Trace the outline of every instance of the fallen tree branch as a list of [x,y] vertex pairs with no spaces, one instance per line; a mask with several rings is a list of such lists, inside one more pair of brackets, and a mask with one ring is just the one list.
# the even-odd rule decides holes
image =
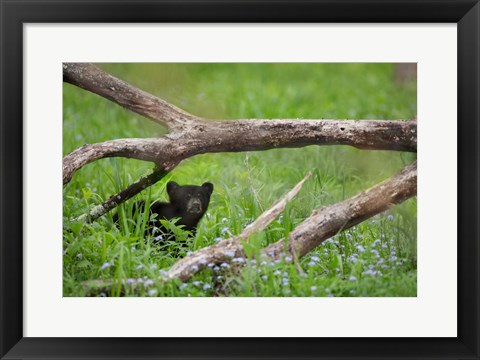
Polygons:
[[92,222],[120,204],[131,198],[146,188],[154,184],[163,178],[168,172],[162,170],[154,169],[152,173],[141,177],[138,181],[133,183],[123,190],[117,194],[112,196],[101,204],[96,206],[88,212],[90,214],[85,214],[78,217],[75,221],[81,221]]
[[[96,144],[87,144],[66,155],[63,161],[63,185],[68,184],[77,170],[88,164],[99,159],[111,157],[122,157],[154,162],[158,170],[168,173],[183,160],[198,154],[221,152],[257,151],[283,147],[301,147],[309,145],[350,145],[361,149],[394,150],[416,152],[416,121],[362,120],[300,120],[296,119],[262,120],[257,119],[224,121],[216,120],[206,120],[190,114],[103,71],[92,64],[72,63],[63,63],[63,80],[106,98],[128,109],[168,127],[171,133],[160,138],[148,139],[118,139]],[[132,185],[91,210],[89,215],[82,218],[93,220],[99,217],[160,179],[152,177],[151,181],[142,182],[142,186]]]
[[195,125],[186,132],[170,134],[160,138],[142,139],[118,139],[96,144],[84,145],[66,156],[63,161],[63,183],[67,185],[75,172],[88,163],[107,157],[123,157],[154,162],[157,167],[167,171],[172,169],[183,160],[198,154],[224,152],[257,151],[285,147],[302,147],[310,145],[348,145],[363,149],[416,151],[416,122],[409,121],[353,120],[233,120],[231,121],[213,121]]
[[86,63],[63,63],[63,80],[86,90],[90,91],[114,102],[130,110],[146,117],[160,124],[165,125],[170,129],[174,129],[183,128],[192,119],[201,120],[198,118],[188,113],[161,99],[139,89],[103,71],[92,64]]
[[416,122],[408,121],[366,120],[308,120],[288,119],[266,120],[254,119],[225,121],[217,120],[207,120],[190,114],[165,101],[108,74],[92,64],[72,63],[63,63],[63,80],[106,98],[128,109],[168,127],[172,133],[157,139],[123,139],[108,141],[99,144],[85,145],[66,156],[63,162],[63,184],[67,184],[78,169],[87,164],[105,157],[124,157],[154,162],[158,168],[168,171],[175,167],[180,161],[198,154],[218,152],[233,152],[261,150],[283,147],[301,147],[309,145],[350,145],[361,149],[394,150],[415,152],[417,144],[416,135]]
[[333,205],[313,211],[312,215],[294,229],[289,235],[287,245],[283,239],[265,248],[263,252],[276,259],[287,253],[292,254],[297,257],[303,256],[326,240],[339,232],[347,229],[371,217],[388,209],[393,205],[398,204],[416,195],[417,191],[417,161],[407,166],[400,172],[394,176],[351,198]]
[[[205,268],[208,263],[212,263],[219,264],[223,262],[229,262],[232,258],[244,256],[242,240],[247,241],[250,236],[263,230],[284,210],[288,202],[296,196],[306,181],[311,177],[312,173],[310,171],[297,185],[271,207],[263,213],[252,223],[247,226],[240,234],[221,241],[217,244],[203,248],[188,256],[176,262],[161,280],[163,281],[169,279],[178,278],[184,281],[188,280],[193,274]],[[87,291],[91,285],[97,292],[106,291],[114,284],[114,280],[95,280],[82,283]]]
[[[298,226],[289,234],[287,248],[283,239],[265,248],[261,251],[274,259],[278,259],[285,254],[292,255],[296,258],[302,257],[325,240],[389,208],[393,205],[400,203],[415,195],[417,190],[417,169],[415,161],[396,175],[349,199],[321,209],[314,210],[311,216]],[[187,281],[193,275],[205,267],[207,263],[218,264],[222,262],[227,262],[233,257],[244,257],[243,247],[238,238],[234,237],[222,241],[215,245],[201,249],[190,256],[179,260],[167,273],[167,279],[177,278],[183,281]]]

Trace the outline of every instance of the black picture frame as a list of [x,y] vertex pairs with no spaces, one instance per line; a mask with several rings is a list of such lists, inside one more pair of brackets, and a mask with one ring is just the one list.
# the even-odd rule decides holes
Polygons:
[[[80,0],[68,1],[40,0],[34,1],[0,0],[1,32],[1,88],[0,225],[0,358],[5,359],[69,358],[82,359],[124,358],[147,359],[160,358],[185,359],[236,358],[288,359],[317,358],[360,358],[479,359],[480,248],[479,243],[479,194],[480,52],[480,5],[478,0],[298,0],[262,0],[258,1],[238,0],[206,0],[158,1],[152,0],[98,1]],[[334,22],[457,23],[458,29],[458,269],[458,338],[252,338],[23,338],[23,207],[23,28],[24,23],[96,23],[186,22]]]

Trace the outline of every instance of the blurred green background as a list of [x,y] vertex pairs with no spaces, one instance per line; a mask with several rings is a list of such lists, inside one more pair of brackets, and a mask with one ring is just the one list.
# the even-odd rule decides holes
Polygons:
[[[130,226],[117,229],[111,222],[111,212],[90,225],[71,221],[151,170],[152,164],[134,160],[114,158],[100,160],[81,169],[64,189],[64,296],[104,295],[149,296],[416,296],[416,199],[412,199],[336,237],[301,260],[303,272],[286,263],[261,266],[257,261],[245,267],[240,276],[234,276],[225,269],[204,271],[187,284],[175,283],[159,284],[158,274],[176,261],[172,253],[158,250],[141,236],[139,220],[130,214],[132,200],[121,206]],[[338,119],[409,119],[416,115],[416,80],[395,81],[395,64],[96,64],[102,69],[197,116],[218,119],[259,118]],[[312,170],[314,174],[282,216],[253,242],[260,248],[283,237],[316,208],[340,201],[387,178],[415,159],[415,154],[383,151],[364,151],[345,146],[311,146],[303,148],[270,150],[261,152],[206,154],[185,160],[166,177],[136,197],[166,200],[165,185],[171,179],[183,184],[199,185],[209,180],[215,187],[207,216],[200,223],[197,238],[187,243],[190,251],[206,246],[240,231]],[[105,99],[68,84],[64,84],[64,155],[85,144],[119,138],[163,136],[164,128]],[[113,279],[118,282],[135,279],[152,280],[153,284],[124,291],[119,288],[111,293],[96,292],[81,282],[96,279]]]

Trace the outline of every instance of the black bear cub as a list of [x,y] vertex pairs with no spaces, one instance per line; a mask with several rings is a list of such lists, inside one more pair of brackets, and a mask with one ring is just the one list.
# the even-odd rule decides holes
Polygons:
[[[205,213],[208,207],[211,195],[213,191],[213,184],[207,182],[200,186],[189,185],[181,186],[172,181],[167,183],[167,191],[170,201],[169,203],[155,201],[150,204],[150,219],[152,214],[156,214],[155,218],[150,220],[147,224],[146,235],[151,234],[159,240],[158,236],[168,232],[159,221],[163,219],[170,220],[179,218],[175,225],[184,225],[183,229],[189,231],[195,236],[197,225]],[[136,204],[135,208],[143,208],[144,203],[143,201]],[[113,220],[117,223],[118,217],[117,213]]]

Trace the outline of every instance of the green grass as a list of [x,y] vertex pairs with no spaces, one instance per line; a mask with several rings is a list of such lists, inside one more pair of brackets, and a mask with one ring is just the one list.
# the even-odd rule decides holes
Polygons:
[[[145,296],[416,296],[416,199],[410,200],[335,236],[300,260],[300,270],[289,261],[273,263],[256,255],[258,249],[283,237],[310,214],[313,209],[343,200],[394,174],[415,158],[414,154],[380,151],[364,151],[344,146],[310,146],[296,149],[278,149],[260,152],[205,154],[185,160],[160,182],[138,195],[135,199],[166,199],[165,185],[170,179],[183,184],[199,185],[208,181],[215,186],[208,212],[199,225],[197,237],[186,241],[188,251],[194,251],[240,231],[311,171],[313,175],[282,215],[263,232],[252,239],[246,266],[234,262],[231,267],[211,267],[184,284],[176,280],[165,284],[155,280],[176,261],[175,243],[167,251],[154,246],[142,236],[146,218],[141,214],[132,215],[132,200],[119,208],[122,221],[120,229],[113,226],[111,212],[89,225],[70,221],[73,217],[83,214],[152,169],[152,163],[116,158],[100,160],[81,169],[64,189],[64,296],[104,295],[81,283],[98,279],[112,279],[117,283],[128,280],[132,285],[122,292],[118,286],[108,295]],[[212,118],[406,119],[416,116],[416,83],[398,85],[393,82],[393,64],[101,64],[103,69],[196,115]],[[104,99],[64,83],[64,155],[83,145],[117,138],[162,136],[165,129]]]

